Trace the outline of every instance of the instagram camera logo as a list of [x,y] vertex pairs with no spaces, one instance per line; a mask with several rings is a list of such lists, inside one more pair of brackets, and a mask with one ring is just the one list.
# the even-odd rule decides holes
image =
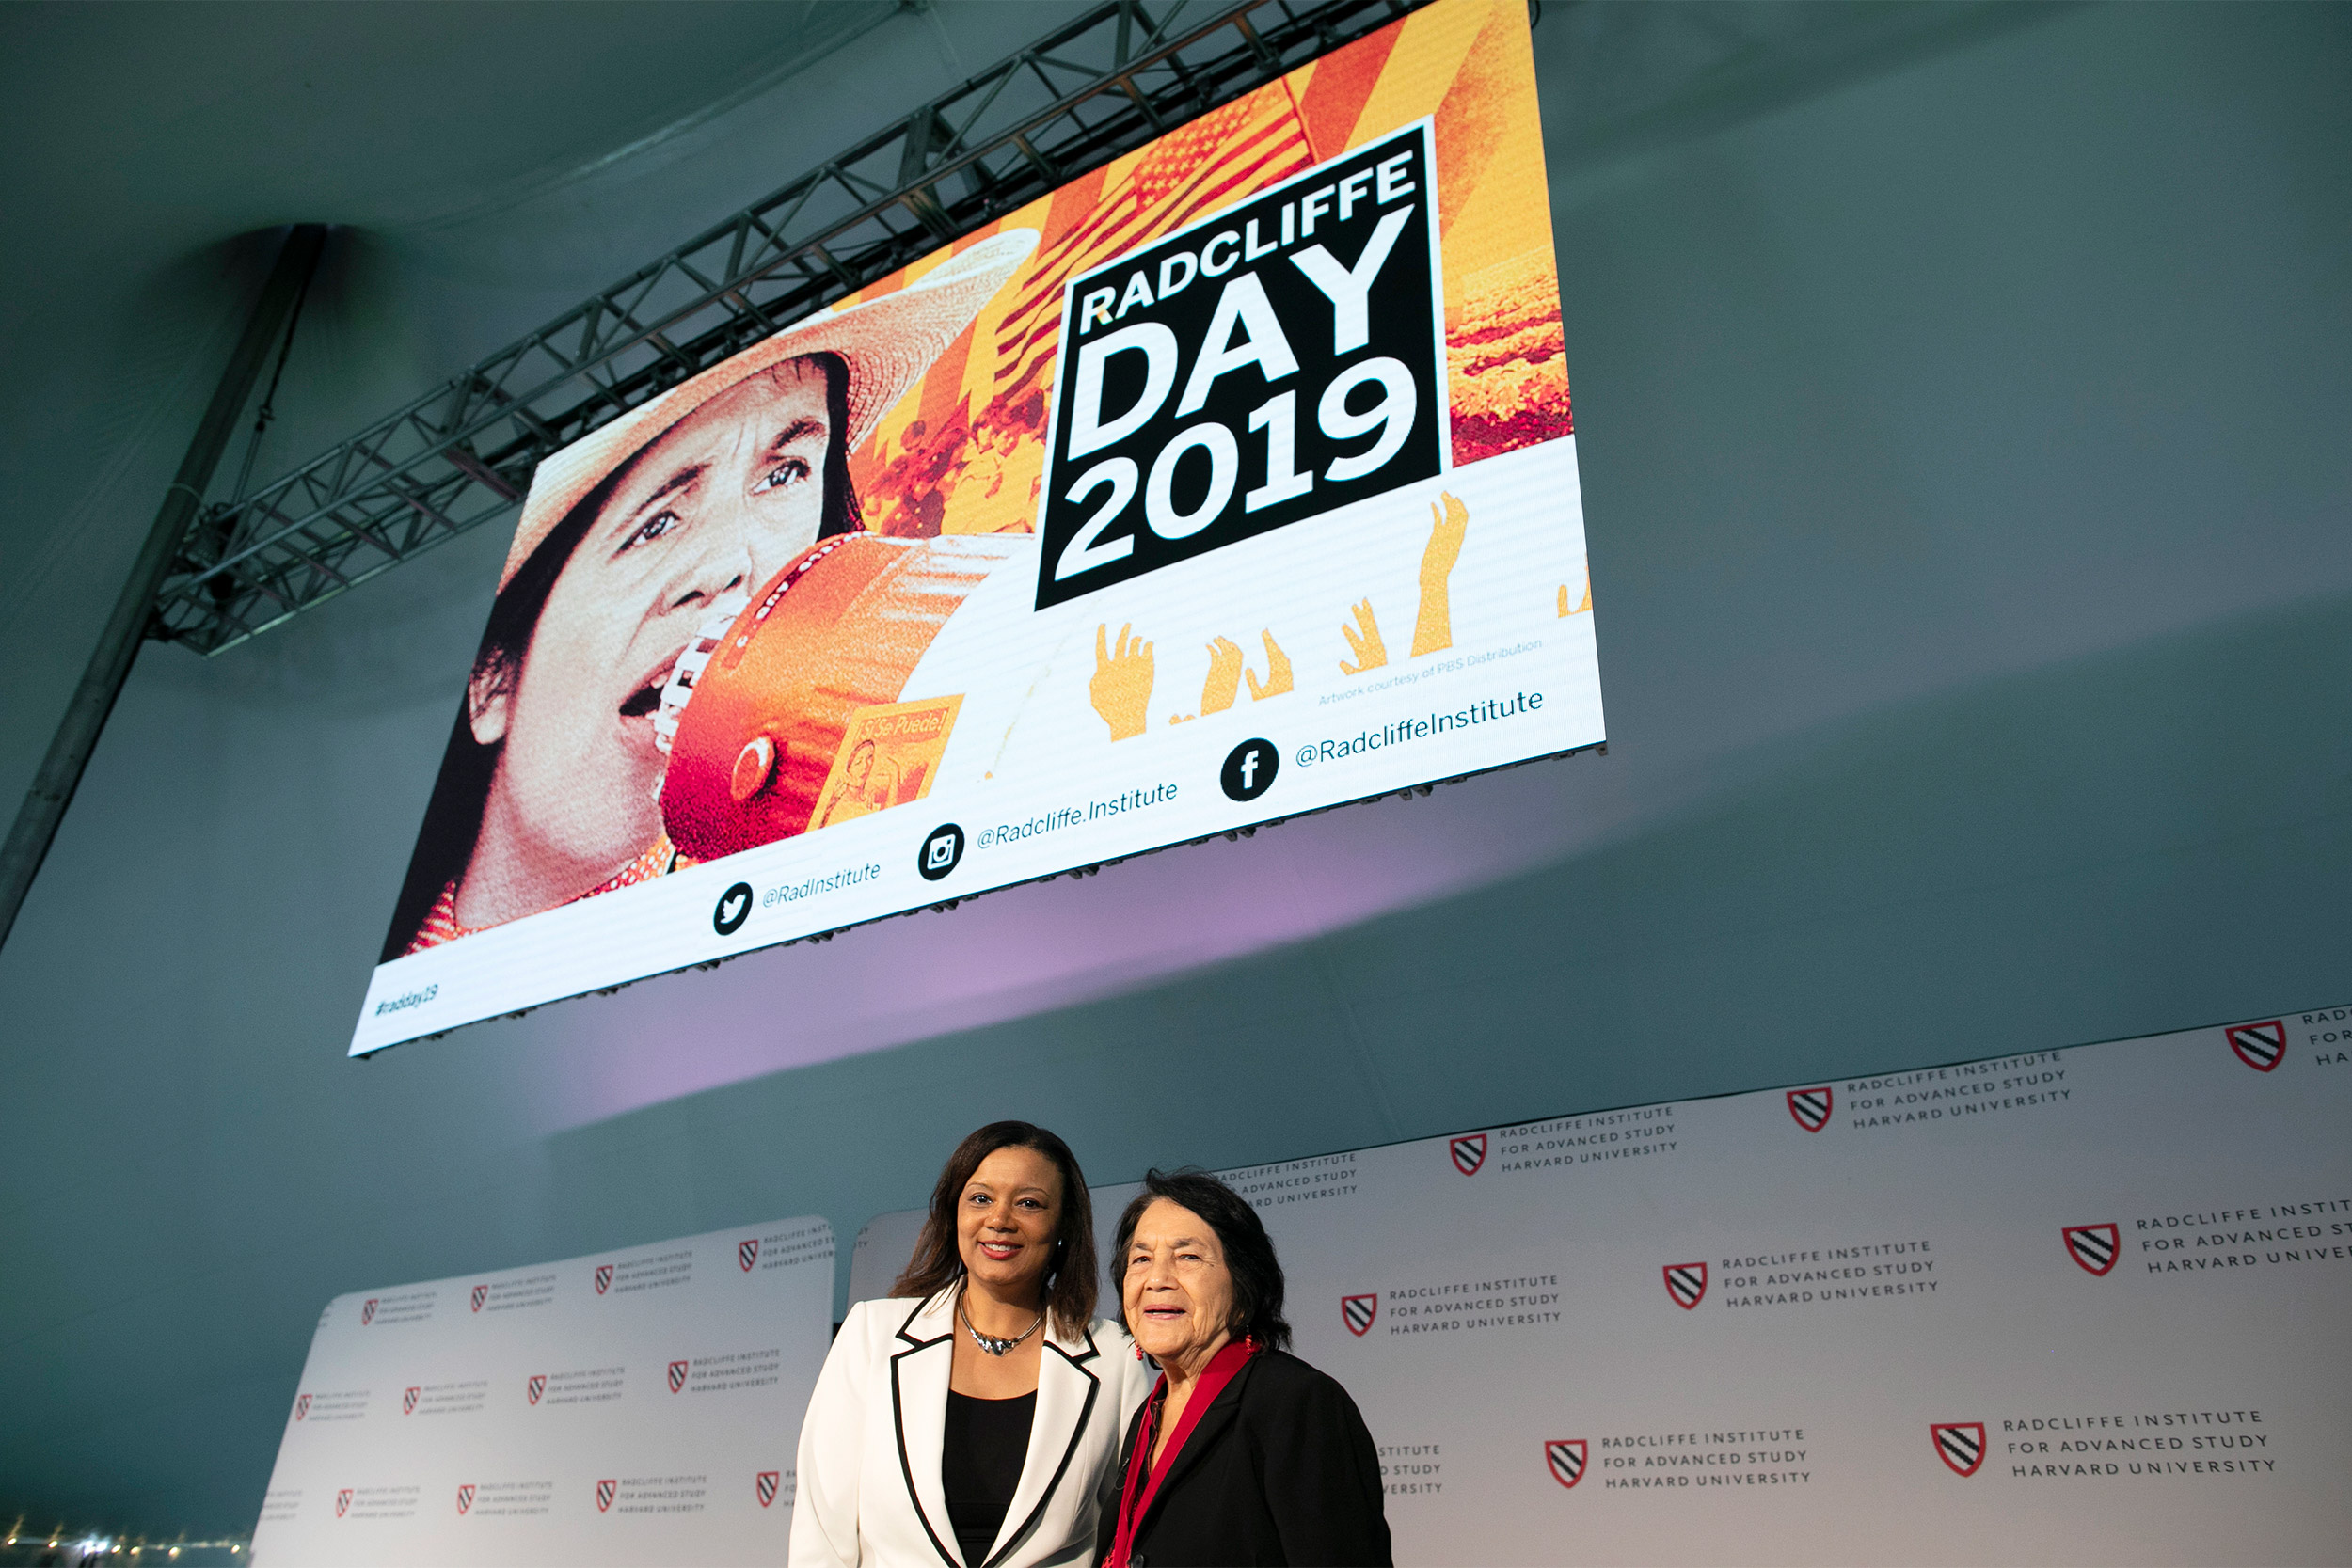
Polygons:
[[955,869],[964,851],[967,837],[959,824],[946,823],[933,829],[926,837],[917,857],[917,871],[927,880],[939,880]]

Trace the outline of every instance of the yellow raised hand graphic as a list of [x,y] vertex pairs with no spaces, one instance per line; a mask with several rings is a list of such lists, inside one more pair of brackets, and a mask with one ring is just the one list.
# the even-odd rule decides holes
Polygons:
[[1353,665],[1343,661],[1340,665],[1343,674],[1352,675],[1387,665],[1388,657],[1369,597],[1352,607],[1355,626],[1343,625],[1343,630],[1356,661]]
[[[1231,708],[1236,699],[1244,669],[1244,657],[1239,645],[1219,635],[1207,645],[1210,662],[1201,695],[1200,717]],[[1194,715],[1171,715],[1168,721],[1171,725],[1191,721]]]
[[1421,564],[1419,576],[1421,596],[1411,651],[1412,657],[1452,647],[1449,578],[1460,554],[1469,518],[1467,507],[1451,493],[1442,493],[1442,510],[1432,502],[1433,530]]
[[1558,588],[1558,615],[1562,618],[1587,611],[1592,608],[1589,576],[1581,601],[1572,608],[1569,601],[1569,588],[1564,584]]
[[1091,705],[1107,724],[1114,741],[1142,734],[1154,676],[1152,644],[1139,638],[1130,638],[1131,622],[1106,645],[1107,624],[1098,624],[1097,667],[1089,686]]
[[1255,673],[1244,669],[1253,701],[1287,693],[1294,689],[1293,672],[1290,659],[1272,636],[1270,629],[1263,629],[1262,635],[1270,671],[1263,685]]
[[1203,684],[1200,709],[1202,716],[1231,708],[1236,699],[1244,669],[1244,655],[1239,645],[1219,635],[1208,645],[1212,662]]

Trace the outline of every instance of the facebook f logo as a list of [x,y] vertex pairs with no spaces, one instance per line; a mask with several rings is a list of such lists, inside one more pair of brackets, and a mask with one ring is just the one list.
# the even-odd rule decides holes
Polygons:
[[1235,747],[1223,763],[1220,781],[1224,793],[1232,800],[1245,802],[1253,800],[1263,795],[1273,783],[1279,768],[1279,755],[1271,742],[1263,738],[1251,738]]

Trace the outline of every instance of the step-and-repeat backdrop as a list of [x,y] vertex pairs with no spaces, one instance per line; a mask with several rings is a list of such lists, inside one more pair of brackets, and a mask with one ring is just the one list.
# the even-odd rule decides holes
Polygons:
[[[1297,1352],[1351,1389],[1379,1443],[1400,1562],[2340,1562],[2352,1529],[2352,1007],[2169,1035],[1524,1123],[1221,1173],[1261,1208],[1285,1261]],[[801,1218],[546,1265],[340,1296],[322,1314],[254,1542],[261,1564],[774,1562],[786,1556],[798,1426],[828,1341],[834,1244],[823,1221]],[[882,1295],[910,1252],[920,1215],[901,1212],[866,1226],[850,1259],[850,1299]],[[1133,1185],[1094,1190],[1103,1245]]]
[[[1259,1205],[1285,1263],[1296,1352],[1350,1388],[1379,1444],[1400,1562],[2343,1562],[2352,1523],[2352,1007],[2165,1036],[1543,1120],[1220,1174]],[[882,1294],[905,1259],[920,1215],[897,1212],[867,1226],[851,1259],[851,1298]],[[1103,1241],[1134,1186],[1094,1191]]]
[[337,1296],[322,1312],[253,1539],[253,1560],[262,1565],[779,1563],[787,1553],[801,1418],[829,1342],[835,1244],[824,1220],[800,1217],[556,1262]]

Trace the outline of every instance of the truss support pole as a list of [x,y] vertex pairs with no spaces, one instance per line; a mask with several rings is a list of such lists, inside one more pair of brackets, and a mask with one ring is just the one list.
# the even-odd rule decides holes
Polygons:
[[170,485],[146,540],[0,853],[0,943],[5,943],[25,895],[38,874],[108,718],[130,673],[154,610],[157,595],[266,359],[323,251],[326,230],[323,224],[294,225],[284,241],[270,277]]

